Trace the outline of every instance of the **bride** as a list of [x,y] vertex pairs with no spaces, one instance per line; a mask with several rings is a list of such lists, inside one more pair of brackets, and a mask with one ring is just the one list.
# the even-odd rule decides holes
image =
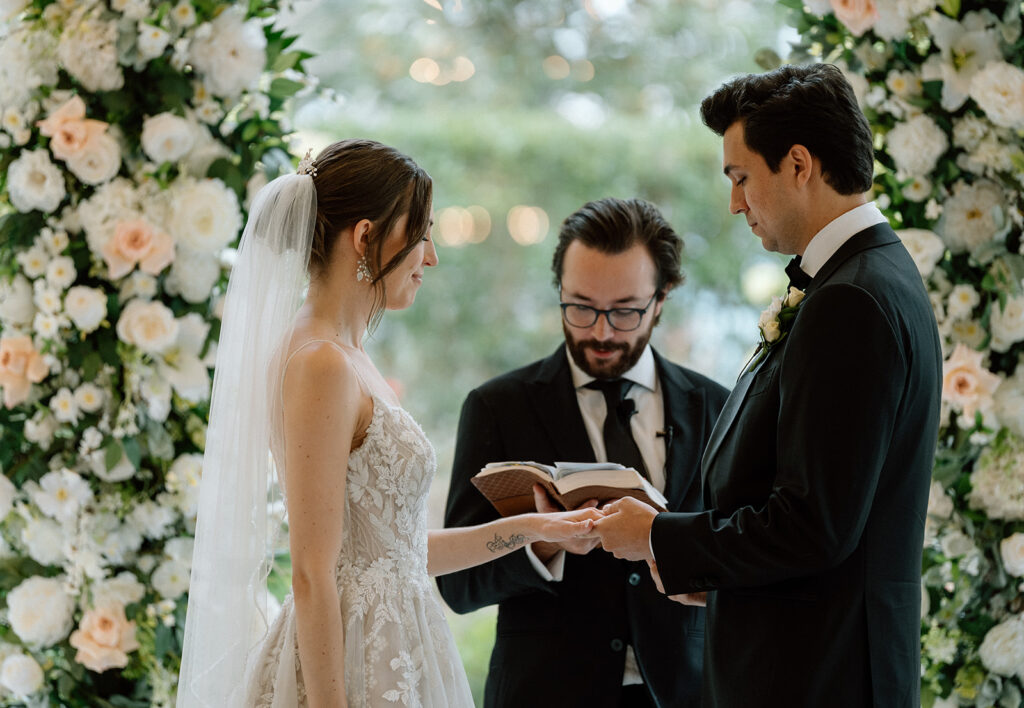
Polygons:
[[[298,174],[279,177],[263,188],[254,200],[226,297],[208,430],[177,706],[429,706],[445,708],[473,705],[461,662],[429,577],[487,562],[537,540],[562,541],[591,532],[595,511],[521,515],[474,527],[426,531],[426,496],[435,467],[434,450],[410,415],[403,409],[362,346],[363,335],[385,310],[410,307],[427,268],[438,263],[430,235],[432,180],[411,159],[389,147],[364,139],[331,144],[314,160],[303,160]],[[292,589],[274,623],[267,628],[265,582],[268,566],[268,490],[275,469],[285,498],[293,574]]]

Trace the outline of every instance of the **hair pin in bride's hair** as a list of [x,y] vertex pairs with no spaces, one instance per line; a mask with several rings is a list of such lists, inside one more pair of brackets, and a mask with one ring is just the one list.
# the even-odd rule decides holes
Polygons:
[[303,159],[298,163],[297,170],[297,174],[304,175],[309,175],[313,177],[317,177],[317,168],[315,160],[312,157],[312,149],[308,149]]

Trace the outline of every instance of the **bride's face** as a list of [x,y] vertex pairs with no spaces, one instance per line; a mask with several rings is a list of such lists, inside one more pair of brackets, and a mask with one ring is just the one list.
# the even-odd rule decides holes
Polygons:
[[[422,284],[425,268],[438,264],[438,258],[431,235],[433,220],[423,237],[395,268],[384,279],[387,300],[386,307],[390,310],[405,309],[413,304],[417,291]],[[408,216],[406,212],[396,223],[395,227],[385,241],[382,251],[382,262],[386,264],[407,244],[406,228],[408,223]]]

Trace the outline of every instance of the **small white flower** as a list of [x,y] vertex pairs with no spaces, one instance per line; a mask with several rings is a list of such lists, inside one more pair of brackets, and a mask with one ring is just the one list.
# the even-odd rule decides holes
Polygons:
[[146,61],[161,56],[171,40],[168,32],[161,28],[152,24],[141,21],[138,24],[138,41],[137,45],[140,57]]
[[92,500],[93,494],[87,482],[79,475],[67,469],[60,469],[46,474],[39,480],[38,487],[30,492],[32,499],[43,513],[59,521],[73,521],[81,508]]
[[60,565],[64,560],[63,546],[65,538],[65,533],[57,522],[48,518],[34,518],[27,521],[21,533],[21,540],[31,558],[42,565]]
[[154,572],[151,578],[151,583],[154,589],[164,598],[175,599],[188,590],[190,579],[190,570],[185,564],[171,559],[160,564]]
[[185,28],[192,27],[196,21],[196,17],[195,10],[191,2],[184,0],[176,5],[171,11],[170,16],[175,25],[180,28]]
[[940,217],[943,211],[943,206],[935,199],[933,198],[928,200],[925,206],[925,217],[930,220],[934,221]]
[[178,537],[167,541],[164,545],[164,553],[167,558],[178,562],[186,566],[191,566],[194,549],[194,537]]
[[192,149],[195,139],[194,127],[191,122],[171,113],[166,112],[145,119],[141,137],[143,151],[156,163],[175,162],[181,159]]
[[82,384],[75,390],[74,395],[76,403],[80,409],[88,413],[95,413],[102,407],[105,396],[103,390],[91,382],[87,382]]
[[90,467],[93,473],[100,479],[109,482],[120,482],[131,478],[136,474],[136,469],[128,457],[122,452],[121,456],[111,469],[107,469],[106,454],[106,449],[99,449],[90,454]]
[[89,426],[82,434],[79,447],[79,453],[84,456],[93,451],[98,450],[103,441],[103,434],[95,427]]
[[30,442],[47,448],[52,440],[57,427],[57,423],[53,416],[46,411],[37,411],[32,418],[25,422],[24,433],[26,439]]
[[147,499],[138,504],[131,513],[130,518],[132,522],[139,531],[148,538],[153,540],[162,538],[167,535],[170,527],[178,517],[174,509],[159,504]]
[[59,337],[60,321],[57,316],[52,315],[42,312],[38,312],[35,316],[33,322],[33,331],[40,337],[44,339],[55,339]]
[[[157,281],[155,277],[138,270],[134,270],[122,283],[120,297],[123,302],[134,298],[138,298],[142,300],[151,300],[157,295]],[[181,250],[176,257],[176,263],[181,257]]]
[[980,296],[973,286],[966,284],[960,284],[953,287],[948,299],[947,312],[948,316],[954,319],[963,319],[970,316],[974,307],[980,303]]
[[37,308],[47,315],[55,315],[59,313],[61,309],[61,299],[59,293],[51,287],[45,287],[45,281],[41,279],[36,281],[36,285],[44,285],[44,287],[36,287],[33,301]]
[[902,190],[903,195],[908,199],[919,202],[925,200],[930,196],[932,189],[932,183],[925,177],[919,176],[912,179]]
[[104,580],[94,585],[92,589],[95,606],[102,606],[112,602],[116,602],[126,606],[140,601],[145,596],[145,586],[139,582],[135,575],[128,571],[121,571],[116,577]]
[[50,261],[47,267],[46,277],[48,282],[54,287],[60,290],[67,289],[74,281],[77,275],[73,260],[69,257],[65,256],[57,256]]
[[77,423],[79,415],[78,403],[70,389],[66,387],[62,387],[58,391],[50,400],[50,407],[57,421],[68,423]]
[[25,699],[34,694],[42,688],[44,677],[43,670],[33,657],[25,654],[17,653],[6,658],[0,665],[0,685],[7,689],[18,699]]

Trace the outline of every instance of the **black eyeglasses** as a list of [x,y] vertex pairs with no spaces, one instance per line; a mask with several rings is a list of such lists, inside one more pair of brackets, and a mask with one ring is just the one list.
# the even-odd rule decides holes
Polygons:
[[631,331],[636,329],[640,326],[644,316],[660,293],[656,291],[644,308],[624,308],[600,309],[581,304],[560,302],[564,321],[572,327],[583,328],[588,328],[593,326],[601,315],[604,315],[609,325],[617,331]]

